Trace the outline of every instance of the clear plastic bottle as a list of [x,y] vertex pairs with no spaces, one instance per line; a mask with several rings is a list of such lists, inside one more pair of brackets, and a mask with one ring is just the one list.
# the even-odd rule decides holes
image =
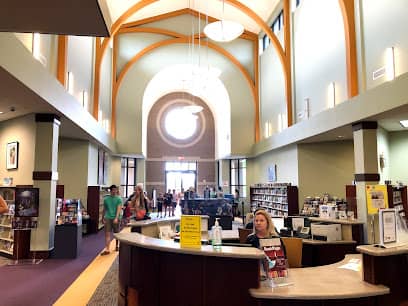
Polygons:
[[216,218],[214,226],[212,226],[212,244],[214,249],[216,250],[220,250],[222,245],[222,228],[219,224],[218,220],[220,219],[218,218]]

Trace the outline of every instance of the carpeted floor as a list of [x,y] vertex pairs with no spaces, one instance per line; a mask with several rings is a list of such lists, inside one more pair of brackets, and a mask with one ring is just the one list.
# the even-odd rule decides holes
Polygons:
[[37,265],[7,266],[0,266],[0,274],[1,294],[0,305],[13,306],[22,306],[26,305],[35,306],[45,306],[52,305],[58,298],[99,253],[102,249],[104,245],[104,230],[95,234],[84,236],[82,242],[80,255],[75,259],[48,259]]
[[87,306],[110,306],[117,305],[118,301],[117,297],[118,293],[118,275],[119,269],[118,256],[101,282],[92,296]]

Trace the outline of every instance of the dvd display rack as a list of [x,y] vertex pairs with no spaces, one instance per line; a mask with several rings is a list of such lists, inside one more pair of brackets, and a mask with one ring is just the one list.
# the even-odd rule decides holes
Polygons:
[[14,231],[12,228],[12,220],[14,215],[15,207],[15,189],[12,187],[0,187],[0,194],[6,202],[9,208],[9,212],[0,216],[0,252],[9,256],[13,256],[14,242]]
[[407,191],[407,186],[397,186],[387,185],[387,189],[389,202],[389,207],[391,208],[395,208],[400,216],[404,218],[407,223],[408,223],[408,212]]
[[297,186],[294,186],[289,183],[258,183],[250,186],[250,195],[251,211],[254,211],[255,209],[260,207],[266,209],[272,217],[282,217],[290,215],[296,215],[299,213],[298,200],[298,191]]

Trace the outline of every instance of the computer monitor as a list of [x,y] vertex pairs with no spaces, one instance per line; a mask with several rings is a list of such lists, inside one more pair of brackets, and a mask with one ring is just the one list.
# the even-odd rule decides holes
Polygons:
[[285,227],[284,222],[284,218],[282,217],[272,217],[272,220],[277,231],[279,233],[282,228]]

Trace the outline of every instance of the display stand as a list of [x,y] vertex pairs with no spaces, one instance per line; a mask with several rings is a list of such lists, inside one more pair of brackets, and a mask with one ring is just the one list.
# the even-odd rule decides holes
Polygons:
[[[39,264],[44,260],[42,259],[37,259],[36,256],[36,251],[33,252],[33,257],[32,259],[22,258],[20,257],[25,257],[24,253],[28,253],[21,247],[21,243],[17,243],[15,247],[16,247],[15,254],[15,259],[9,261],[8,264],[9,266],[26,265],[35,265]],[[15,229],[15,235],[25,237],[30,237],[31,229],[32,228],[26,228],[24,229]]]

